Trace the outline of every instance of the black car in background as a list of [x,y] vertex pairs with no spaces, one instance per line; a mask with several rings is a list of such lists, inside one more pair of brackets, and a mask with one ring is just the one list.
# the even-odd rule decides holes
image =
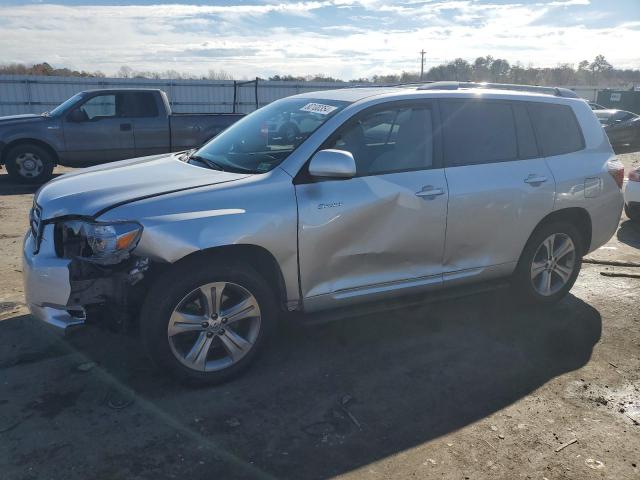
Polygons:
[[634,113],[622,110],[608,109],[604,110],[595,110],[594,112],[598,118],[608,136],[612,146],[617,147],[625,145],[640,146],[640,116]]

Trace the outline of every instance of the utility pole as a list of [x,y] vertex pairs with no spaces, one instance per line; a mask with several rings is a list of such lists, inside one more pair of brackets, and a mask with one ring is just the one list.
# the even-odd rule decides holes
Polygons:
[[424,70],[425,55],[426,53],[423,48],[420,52],[421,56],[421,61],[420,78],[421,82],[423,80]]

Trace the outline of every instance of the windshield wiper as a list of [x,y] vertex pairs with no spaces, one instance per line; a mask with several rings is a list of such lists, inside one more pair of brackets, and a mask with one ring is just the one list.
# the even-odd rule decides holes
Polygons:
[[186,160],[188,161],[193,160],[201,163],[204,164],[210,168],[215,170],[224,171],[224,168],[219,164],[211,160],[201,156],[197,155],[195,155],[195,151],[188,155],[188,156]]

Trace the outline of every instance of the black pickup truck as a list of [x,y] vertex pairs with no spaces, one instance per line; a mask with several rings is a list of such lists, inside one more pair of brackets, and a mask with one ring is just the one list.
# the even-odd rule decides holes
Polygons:
[[184,114],[172,113],[166,94],[158,89],[101,89],[80,92],[49,112],[39,115],[31,114],[0,117],[0,163],[4,165],[11,176],[23,182],[42,183],[48,180],[56,164],[74,167],[84,167],[123,159],[184,150],[199,146],[242,117],[240,113]]

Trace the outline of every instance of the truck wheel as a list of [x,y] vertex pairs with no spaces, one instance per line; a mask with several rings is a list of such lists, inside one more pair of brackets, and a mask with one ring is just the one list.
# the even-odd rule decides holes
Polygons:
[[542,226],[535,231],[525,246],[516,270],[514,284],[523,300],[529,303],[548,304],[556,302],[565,296],[573,286],[581,269],[583,248],[581,236],[575,227],[567,223],[552,223]]
[[262,277],[249,266],[238,264],[221,264],[218,258],[208,262],[200,256],[183,263],[172,269],[156,282],[149,292],[142,309],[140,326],[142,341],[148,354],[161,369],[167,370],[181,381],[193,384],[213,384],[225,381],[237,375],[253,361],[276,323],[277,307],[274,293]]
[[54,166],[54,161],[51,154],[45,149],[37,145],[31,144],[21,144],[10,149],[7,153],[5,159],[5,164],[7,171],[11,177],[20,182],[36,184],[43,183],[50,179]]

